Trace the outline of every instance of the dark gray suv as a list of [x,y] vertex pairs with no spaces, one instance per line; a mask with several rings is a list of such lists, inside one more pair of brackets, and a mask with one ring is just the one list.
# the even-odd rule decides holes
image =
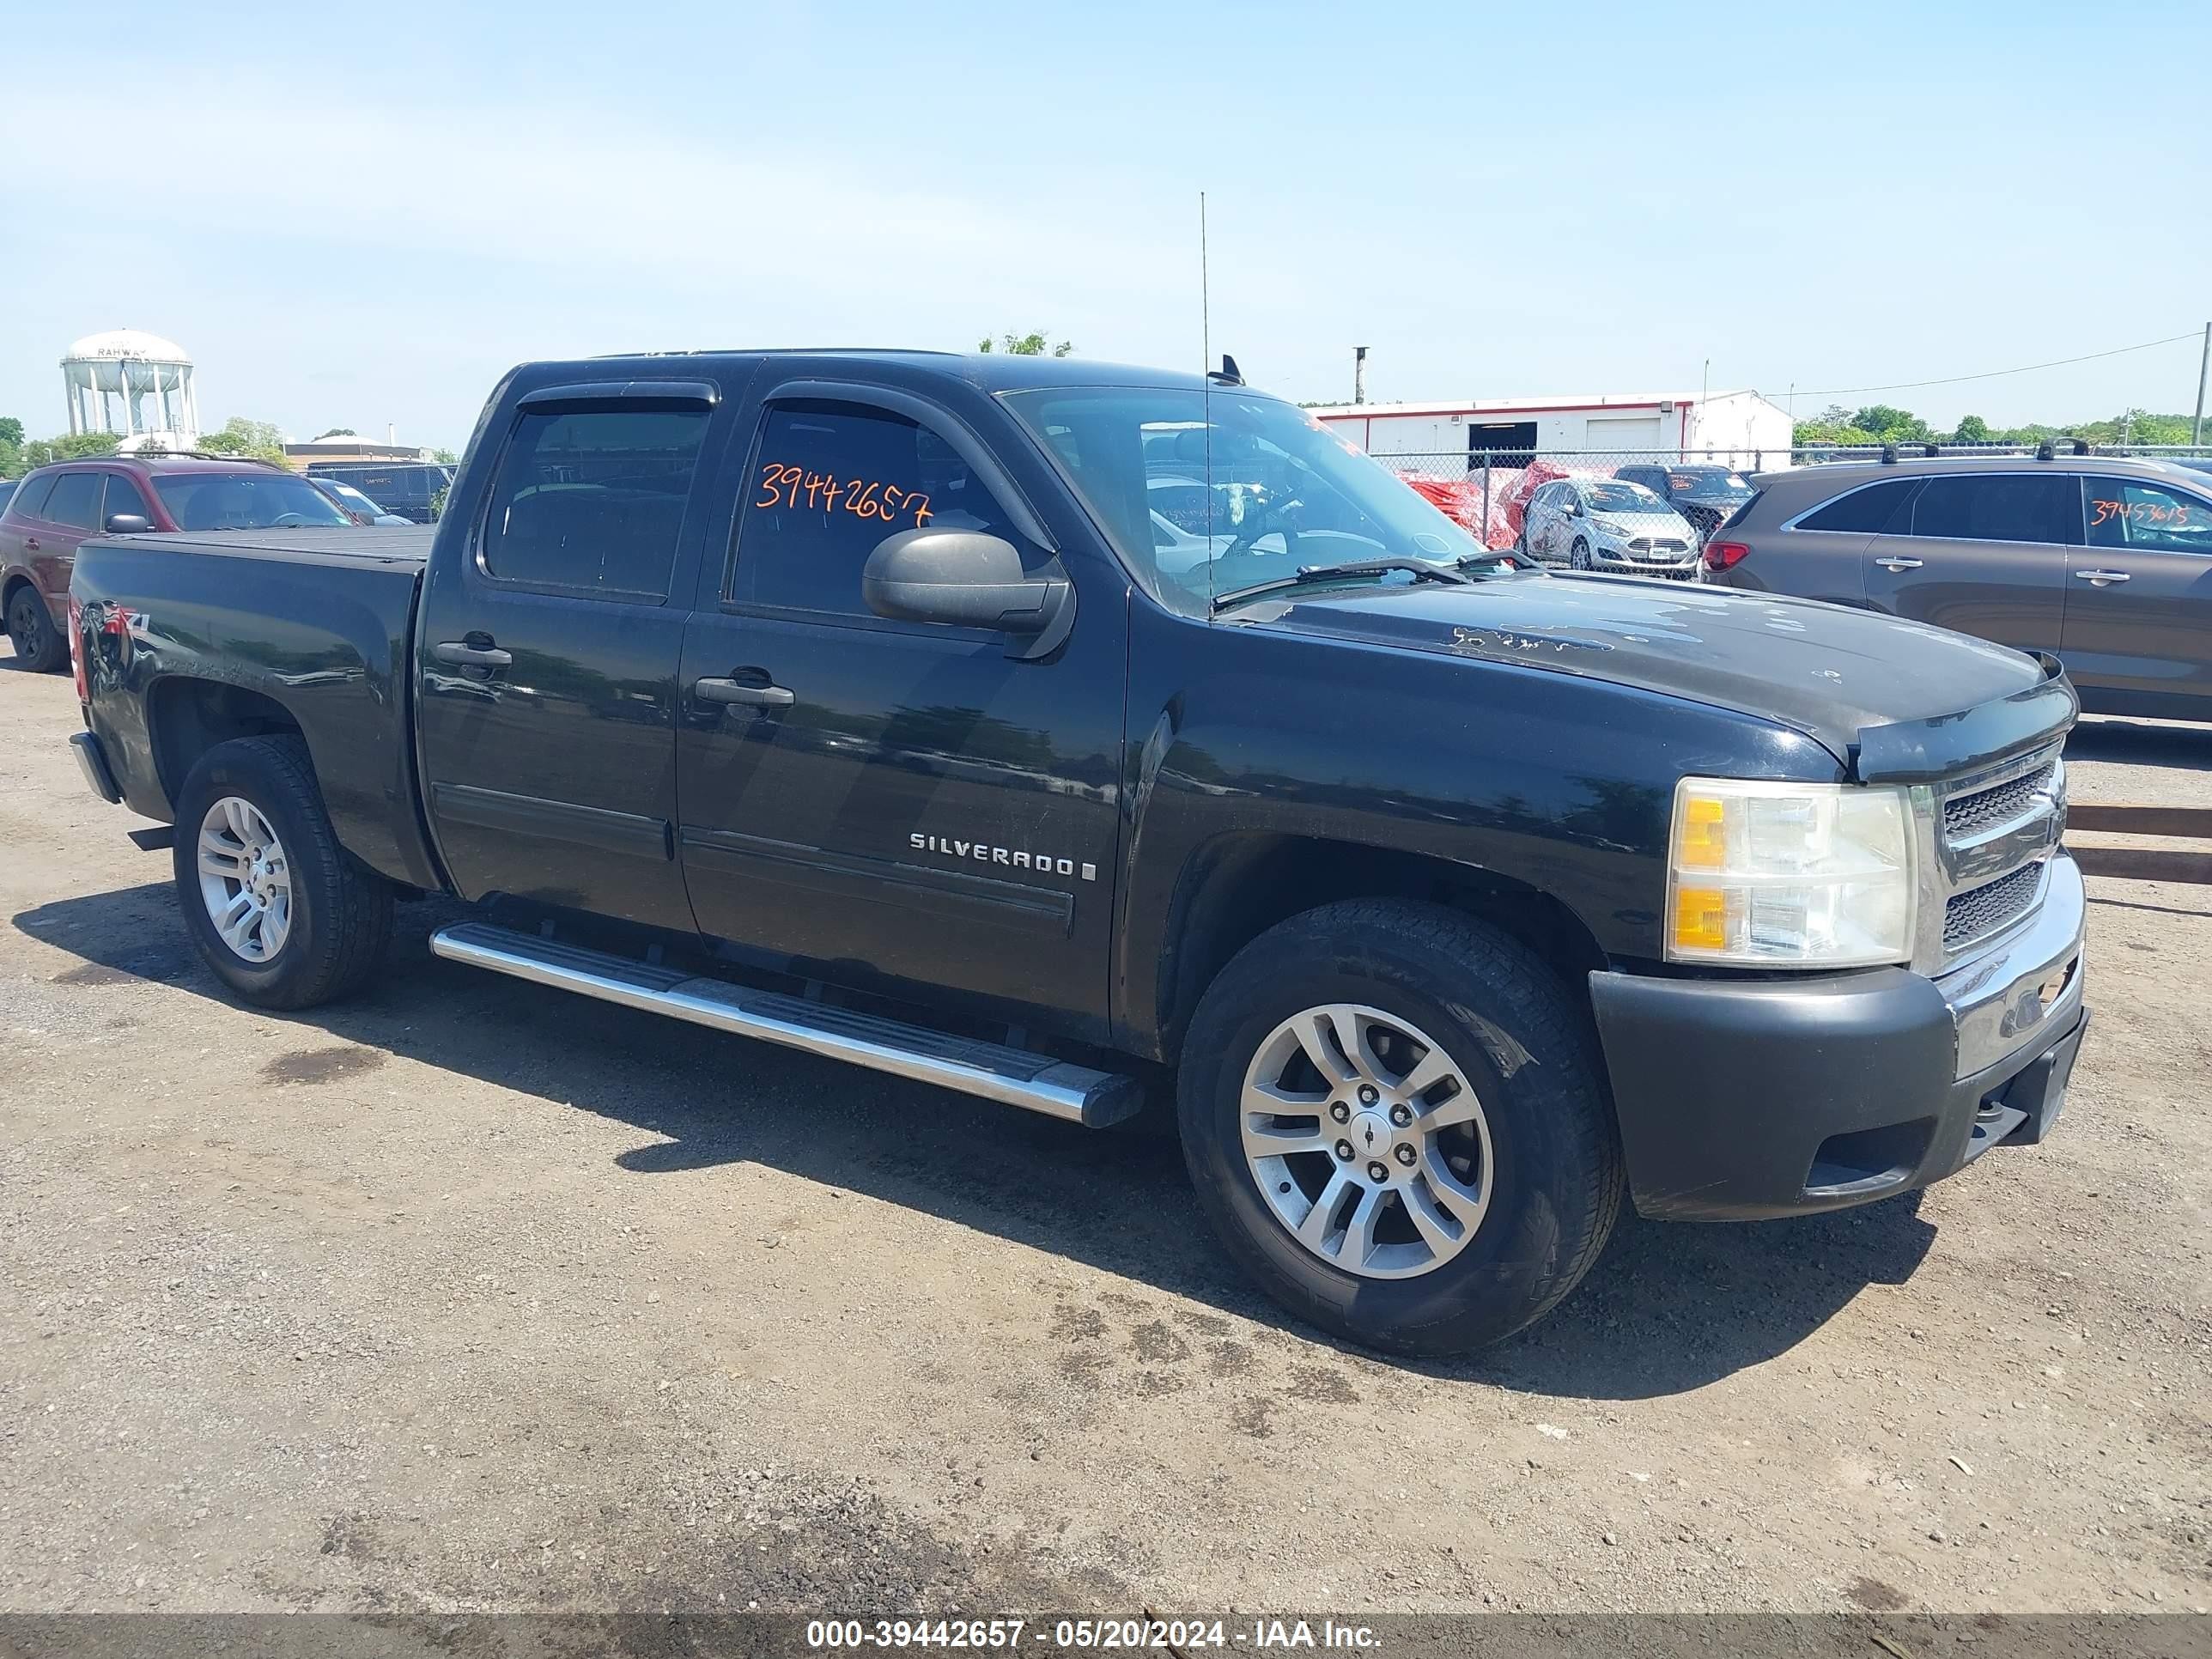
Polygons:
[[2089,455],[2057,458],[1937,459],[1804,467],[1755,477],[1756,496],[1704,549],[1711,583],[1875,609],[2062,659],[2088,711],[2212,720],[2212,475],[2163,462]]

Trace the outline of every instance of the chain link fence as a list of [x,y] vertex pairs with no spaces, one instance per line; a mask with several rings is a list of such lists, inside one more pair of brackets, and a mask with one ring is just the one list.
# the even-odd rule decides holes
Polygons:
[[1565,479],[1620,479],[1651,489],[1688,520],[1701,543],[1724,520],[1755,473],[1795,467],[1937,456],[1993,458],[2083,453],[2212,464],[2212,446],[2085,445],[2061,437],[2041,444],[1932,444],[1833,446],[1689,452],[1680,450],[1524,450],[1376,453],[1374,457],[1490,548],[1507,548],[1519,543],[1530,497],[1547,483]]

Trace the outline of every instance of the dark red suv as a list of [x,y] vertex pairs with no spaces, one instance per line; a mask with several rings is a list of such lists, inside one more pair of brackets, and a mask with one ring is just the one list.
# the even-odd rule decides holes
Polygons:
[[159,454],[65,462],[39,469],[26,476],[0,514],[0,612],[19,661],[32,671],[57,670],[66,664],[68,591],[76,547],[98,532],[200,531],[306,526],[350,526],[354,520],[303,477],[267,463],[223,458]]

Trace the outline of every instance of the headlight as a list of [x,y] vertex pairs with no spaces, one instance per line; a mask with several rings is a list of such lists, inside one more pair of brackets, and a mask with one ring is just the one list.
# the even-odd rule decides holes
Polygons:
[[1599,518],[1591,520],[1593,528],[1598,532],[1613,537],[1625,538],[1631,534],[1629,527],[1619,522]]
[[1912,953],[1916,888],[1907,795],[1901,788],[1692,778],[1679,781],[1674,799],[1665,927],[1668,960],[1758,966],[1836,967],[1908,962]]

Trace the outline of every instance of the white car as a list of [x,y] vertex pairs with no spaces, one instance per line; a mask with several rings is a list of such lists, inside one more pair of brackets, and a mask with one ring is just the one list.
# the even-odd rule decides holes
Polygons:
[[1694,528],[1662,498],[1644,486],[1616,479],[1567,479],[1544,483],[1531,496],[1524,514],[1521,548],[1540,562],[1567,564],[1573,568],[1686,581],[1701,580],[1700,539]]

